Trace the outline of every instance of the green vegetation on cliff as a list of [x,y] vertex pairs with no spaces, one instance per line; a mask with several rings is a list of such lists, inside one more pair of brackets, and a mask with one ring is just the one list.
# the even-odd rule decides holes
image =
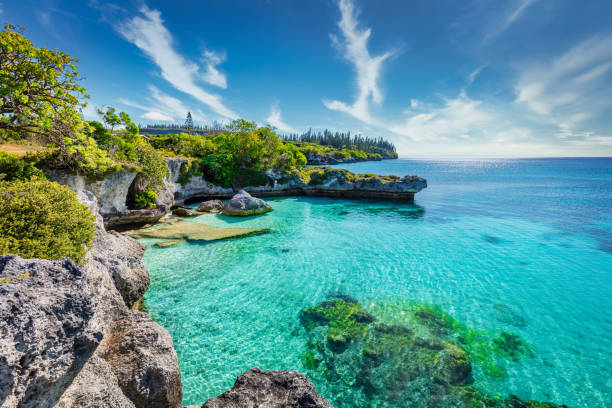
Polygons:
[[86,206],[79,203],[74,193],[66,186],[38,178],[28,180],[0,181],[0,255],[16,254],[25,258],[60,259],[67,257],[82,263],[86,250],[90,246],[95,235],[95,218]]

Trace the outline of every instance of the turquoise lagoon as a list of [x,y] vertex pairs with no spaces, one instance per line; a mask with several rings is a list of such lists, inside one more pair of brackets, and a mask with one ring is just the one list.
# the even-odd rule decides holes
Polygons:
[[[190,221],[225,227],[269,227],[269,234],[211,243],[187,243],[164,249],[153,247],[154,240],[143,240],[148,246],[144,260],[151,274],[151,285],[145,296],[150,315],[171,333],[179,359],[184,390],[184,404],[200,404],[232,387],[237,375],[252,367],[295,370],[308,374],[302,358],[308,337],[299,320],[299,311],[327,299],[331,293],[340,292],[357,299],[367,309],[375,304],[396,305],[411,301],[435,304],[462,323],[477,330],[510,332],[521,337],[534,353],[526,359],[502,362],[506,376],[488,376],[475,363],[474,386],[492,395],[515,394],[524,399],[546,400],[575,407],[603,408],[612,406],[612,159],[533,159],[525,160],[428,161],[406,160],[359,163],[341,166],[352,171],[383,174],[417,174],[428,179],[429,188],[416,195],[415,203],[294,197],[268,199],[275,211],[244,220],[205,214]],[[319,392],[337,406],[360,406],[352,400],[350,390],[338,396],[323,375],[312,379]]]

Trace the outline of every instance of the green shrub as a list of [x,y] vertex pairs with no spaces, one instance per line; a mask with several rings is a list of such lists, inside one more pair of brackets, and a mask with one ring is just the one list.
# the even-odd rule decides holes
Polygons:
[[36,167],[30,162],[20,158],[16,155],[3,152],[0,152],[0,180],[4,181],[23,180],[28,180],[34,177],[44,179],[45,177],[42,171]]
[[96,229],[94,224],[95,218],[84,204],[79,203],[75,195],[69,188],[50,181],[35,178],[31,180],[0,181],[0,255],[15,254],[25,258],[61,259],[67,257],[78,262],[83,262],[87,247],[91,245]]
[[152,186],[156,187],[161,185],[167,173],[167,164],[160,153],[153,148],[148,142],[141,137],[138,137],[135,144],[135,152],[140,172]]
[[145,208],[155,208],[156,204],[155,203],[158,197],[155,191],[150,187],[152,186],[147,186],[147,189],[143,192],[136,194],[134,199],[136,207],[140,209]]

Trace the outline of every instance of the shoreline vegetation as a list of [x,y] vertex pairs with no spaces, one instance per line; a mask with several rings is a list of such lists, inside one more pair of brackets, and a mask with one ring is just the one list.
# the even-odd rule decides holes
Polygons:
[[[177,357],[169,333],[140,310],[150,276],[141,260],[146,247],[125,235],[107,232],[101,216],[121,218],[132,216],[156,222],[175,205],[175,199],[232,195],[242,187],[255,194],[287,193],[354,197],[359,194],[408,199],[427,185],[425,180],[415,176],[356,175],[346,170],[305,166],[309,165],[398,158],[393,145],[386,141],[326,131],[281,137],[271,128],[240,119],[201,136],[190,123],[186,133],[156,134],[141,132],[128,115],[109,106],[98,110],[102,121],[84,121],[82,114],[88,96],[80,84],[77,59],[63,52],[34,47],[20,28],[6,23],[0,34],[0,147],[0,243],[0,332],[9,334],[0,338],[0,349],[6,351],[0,369],[8,380],[0,384],[0,405],[10,407],[93,406],[182,407],[182,391]],[[404,357],[403,345],[417,342],[404,326],[378,324],[356,301],[346,298],[304,309],[300,318],[311,339],[306,359],[312,372],[341,348],[367,347],[365,358],[378,361],[389,355],[396,360]],[[476,398],[467,383],[470,368],[467,354],[453,344],[419,343],[416,349],[433,385],[441,381],[460,392],[465,406]],[[255,398],[256,391],[274,386],[274,395],[318,402],[311,406],[329,407],[306,378],[294,372],[267,372],[252,370],[236,383],[238,399]],[[220,239],[267,232],[254,229],[224,229],[180,221],[156,229],[137,231],[134,236],[167,239],[162,246],[178,245],[186,239]],[[415,313],[435,329],[460,327],[449,316],[426,308]],[[550,403],[524,402],[515,397],[483,406],[524,407],[556,407]],[[502,347],[514,354],[521,346],[514,337],[504,337]],[[297,396],[295,389],[270,380],[270,376],[284,379],[284,385],[296,380],[300,385]],[[244,211],[253,211],[249,205],[257,200],[244,191]],[[371,345],[369,334],[385,340]],[[255,214],[269,210],[260,202]],[[441,363],[444,370],[433,373]]]

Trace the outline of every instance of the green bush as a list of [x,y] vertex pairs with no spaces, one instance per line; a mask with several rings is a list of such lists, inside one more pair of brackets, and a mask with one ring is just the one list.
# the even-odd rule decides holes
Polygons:
[[138,137],[135,144],[135,151],[140,172],[153,188],[161,185],[167,173],[167,164],[160,153],[153,148],[148,142],[141,137]]
[[140,209],[145,208],[155,208],[156,204],[155,203],[158,197],[154,190],[149,186],[147,186],[147,189],[143,192],[136,194],[134,199],[136,207]]
[[0,255],[15,254],[25,258],[61,259],[67,257],[81,263],[84,259],[86,248],[90,246],[95,235],[95,218],[84,204],[79,203],[75,195],[69,188],[50,181],[35,178],[31,180],[0,181]]
[[24,180],[28,180],[34,177],[44,179],[45,177],[42,171],[36,167],[30,162],[20,158],[16,155],[3,152],[0,151],[0,180],[3,181]]

